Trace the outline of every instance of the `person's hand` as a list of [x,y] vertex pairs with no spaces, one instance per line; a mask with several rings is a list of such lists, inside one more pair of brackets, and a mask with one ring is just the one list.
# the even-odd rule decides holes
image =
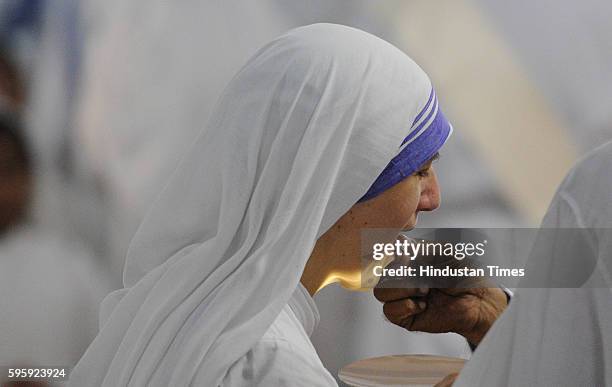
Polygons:
[[383,312],[389,321],[410,331],[419,331],[433,333],[455,332],[465,337],[471,345],[476,346],[481,340],[495,321],[507,306],[507,299],[505,294],[500,288],[451,288],[439,289],[417,288],[376,288],[373,295],[383,303]]
[[458,376],[458,373],[455,373],[447,375],[442,381],[441,381],[434,386],[435,387],[452,387],[453,384]]

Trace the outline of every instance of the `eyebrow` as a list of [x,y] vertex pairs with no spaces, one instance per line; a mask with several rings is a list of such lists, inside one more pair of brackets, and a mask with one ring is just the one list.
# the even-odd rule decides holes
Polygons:
[[440,158],[440,156],[439,152],[436,152],[430,159],[423,164],[421,166],[418,170],[420,171],[421,170],[429,168],[432,163]]

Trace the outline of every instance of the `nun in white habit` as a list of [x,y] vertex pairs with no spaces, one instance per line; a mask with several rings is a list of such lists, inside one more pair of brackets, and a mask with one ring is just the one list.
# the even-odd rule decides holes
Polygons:
[[124,288],[109,295],[102,305],[101,330],[70,376],[71,386],[334,386],[335,380],[323,367],[308,337],[319,320],[311,295],[330,282],[339,281],[348,287],[359,283],[359,227],[413,228],[418,211],[434,210],[439,201],[437,181],[430,162],[452,131],[441,112],[428,77],[408,56],[381,39],[352,28],[329,24],[318,24],[292,30],[259,50],[230,82],[219,101],[208,124],[143,221],[131,245],[124,270]]
[[[612,143],[608,142],[584,157],[569,173],[559,188],[542,223],[543,230],[559,229],[562,235],[574,237],[571,242],[581,246],[577,254],[556,254],[531,256],[542,261],[532,266],[545,267],[550,273],[547,279],[539,283],[539,288],[526,288],[518,290],[505,313],[493,326],[461,373],[453,386],[539,386],[545,387],[576,386],[612,386],[612,213]],[[578,273],[573,279],[563,273]]]

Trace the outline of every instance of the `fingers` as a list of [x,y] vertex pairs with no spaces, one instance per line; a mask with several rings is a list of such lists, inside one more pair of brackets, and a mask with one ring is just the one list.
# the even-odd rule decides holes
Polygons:
[[451,387],[452,385],[455,381],[458,376],[458,373],[454,373],[446,376],[444,379],[434,386],[435,387]]
[[428,288],[424,287],[422,288],[378,288],[374,289],[374,294],[377,299],[385,304],[383,306],[383,311],[388,320],[393,323],[410,330],[414,316],[424,311],[427,306],[424,298],[429,292]]
[[425,287],[419,288],[375,288],[373,293],[374,293],[375,298],[382,302],[388,302],[395,301],[407,298],[420,297],[427,295],[429,292],[429,288]]
[[401,326],[407,329],[410,329],[414,316],[422,312],[426,309],[426,303],[424,300],[403,299],[395,301],[387,302],[383,305],[383,311],[388,320],[396,325]]
[[479,296],[485,292],[487,288],[475,287],[461,287],[457,288],[448,288],[436,289],[449,296],[460,296],[470,294],[475,296]]

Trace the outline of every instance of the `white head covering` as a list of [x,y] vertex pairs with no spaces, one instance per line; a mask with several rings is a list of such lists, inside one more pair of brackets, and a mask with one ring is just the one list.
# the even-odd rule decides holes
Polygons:
[[340,25],[318,24],[292,30],[259,50],[227,86],[208,124],[144,220],[130,247],[124,273],[124,290],[111,295],[103,308],[112,312],[97,337],[71,375],[72,386],[216,386],[232,364],[244,355],[261,337],[293,294],[316,240],[363,195],[390,160],[398,153],[400,144],[411,130],[411,124],[430,96],[431,85],[427,76],[410,58],[385,41],[361,31]]
[[612,284],[612,180],[610,174],[612,167],[612,143],[607,143],[589,154],[573,168],[559,188],[542,223],[542,228],[573,229],[584,229],[584,240],[591,249],[583,249],[582,254],[562,254],[545,258],[550,271],[556,273],[565,271],[569,268],[581,273],[580,266],[589,266],[592,270],[592,274],[581,288],[565,288],[519,289],[505,312],[491,329],[461,373],[454,386],[608,386],[612,380]]

